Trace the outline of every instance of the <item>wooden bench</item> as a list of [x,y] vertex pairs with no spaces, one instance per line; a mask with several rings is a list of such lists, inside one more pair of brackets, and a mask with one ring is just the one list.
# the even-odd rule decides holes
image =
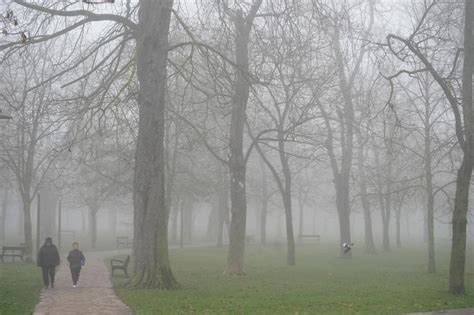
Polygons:
[[116,269],[124,271],[124,272],[127,278],[128,277],[128,273],[127,270],[130,260],[130,256],[127,256],[125,260],[116,259],[112,259],[111,261],[112,277],[114,274],[114,270],[116,270]]
[[127,236],[120,236],[116,237],[116,247],[119,248],[131,248],[133,245],[133,239],[129,239],[129,237]]
[[21,259],[22,262],[23,260],[23,259],[25,251],[25,247],[23,246],[3,246],[2,249],[1,260],[3,264],[4,262],[4,258],[6,257],[10,257],[12,258],[12,262],[14,262],[16,256],[17,257]]
[[298,239],[300,242],[304,239],[302,238],[313,238],[317,240],[319,243],[320,241],[320,235],[305,234],[302,234],[298,235]]

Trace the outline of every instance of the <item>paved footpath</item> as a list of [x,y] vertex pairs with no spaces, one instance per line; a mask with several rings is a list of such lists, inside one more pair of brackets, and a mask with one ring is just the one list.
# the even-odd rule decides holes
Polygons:
[[430,312],[416,313],[412,313],[406,315],[443,315],[441,314],[448,315],[473,315],[474,313],[474,309],[472,308],[468,308],[464,309],[458,309],[452,310],[436,311]]
[[82,268],[77,288],[72,288],[72,281],[69,268],[64,257],[62,257],[62,263],[56,275],[55,288],[43,289],[40,296],[40,300],[35,309],[33,315],[40,315],[95,314],[114,314],[124,315],[133,314],[130,310],[116,295],[109,277],[109,272],[103,260],[104,255],[97,253],[85,253],[86,257],[86,265]]

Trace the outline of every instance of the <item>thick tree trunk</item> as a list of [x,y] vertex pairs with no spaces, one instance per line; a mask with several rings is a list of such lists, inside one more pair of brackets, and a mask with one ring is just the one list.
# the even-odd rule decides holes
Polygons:
[[139,124],[135,162],[134,193],[134,245],[133,250],[135,274],[130,283],[130,287],[137,287],[171,289],[178,286],[172,273],[168,255],[168,219],[169,215],[166,202],[164,175],[165,171],[164,154],[164,139],[165,97],[167,81],[167,75],[166,68],[169,43],[168,44],[169,27],[173,0],[140,0],[140,6],[138,14],[138,29],[136,59],[139,88],[138,100],[139,106]]
[[291,266],[295,265],[295,245],[293,228],[292,209],[291,179],[291,171],[289,166],[288,157],[286,153],[284,143],[285,143],[283,130],[280,124],[278,131],[279,154],[284,178],[284,189],[282,192],[283,202],[285,210],[287,245],[287,264]]
[[466,229],[470,182],[473,169],[474,143],[474,115],[473,111],[472,80],[474,65],[474,35],[473,31],[474,15],[474,0],[465,0],[464,52],[463,76],[462,89],[462,99],[464,123],[465,135],[465,142],[463,150],[463,160],[457,175],[455,202],[453,216],[453,225],[452,244],[450,264],[449,291],[453,294],[460,295],[465,293],[464,278],[465,272],[466,250]]
[[286,222],[286,226],[287,248],[287,264],[291,266],[295,265],[295,245],[293,228],[292,211],[291,192],[285,192],[284,199],[285,216]]
[[23,229],[24,233],[25,251],[25,262],[29,262],[28,263],[33,261],[33,243],[32,232],[31,209],[31,205],[29,201],[26,197],[24,198],[23,199],[23,216],[24,220]]
[[457,175],[457,184],[456,188],[454,212],[453,214],[452,243],[450,266],[449,289],[451,293],[458,295],[465,293],[464,280],[466,253],[466,236],[467,214],[469,193],[470,181],[472,175],[473,165],[469,157],[465,155],[461,166]]
[[262,1],[258,0],[252,6],[251,11],[255,11],[249,17],[245,18],[240,10],[236,11],[233,20],[235,28],[235,50],[236,62],[235,77],[233,85],[232,108],[230,132],[230,179],[231,201],[231,220],[229,232],[229,248],[226,272],[228,274],[243,274],[243,268],[245,244],[246,220],[247,213],[246,196],[246,166],[243,151],[243,141],[244,127],[246,116],[246,110],[249,94],[250,85],[248,77],[249,65],[249,52],[248,48],[250,31],[253,23],[254,16]]

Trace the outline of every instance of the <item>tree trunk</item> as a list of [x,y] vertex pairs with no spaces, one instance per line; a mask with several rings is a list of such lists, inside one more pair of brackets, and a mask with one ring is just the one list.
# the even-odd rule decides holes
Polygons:
[[5,241],[6,233],[5,229],[6,227],[7,212],[8,208],[9,200],[9,188],[5,186],[4,190],[2,202],[2,209],[0,227],[0,241]]
[[89,231],[91,239],[91,247],[96,250],[97,236],[97,220],[98,208],[89,208]]
[[246,116],[246,110],[249,94],[250,85],[248,77],[249,65],[249,52],[248,48],[250,31],[256,12],[261,4],[262,0],[258,0],[252,6],[251,13],[248,17],[244,17],[242,11],[238,10],[233,17],[235,29],[235,53],[236,61],[235,78],[233,84],[232,109],[230,132],[230,173],[231,207],[231,220],[229,232],[229,247],[226,271],[227,274],[243,274],[243,268],[245,244],[246,220],[247,213],[246,196],[246,166],[243,151],[243,141],[244,127]]
[[436,273],[435,260],[434,233],[434,202],[432,165],[431,142],[431,125],[432,127],[431,116],[432,112],[430,96],[430,83],[428,74],[423,78],[424,94],[424,157],[425,161],[424,174],[427,203],[426,206],[426,222],[428,261],[428,273]]
[[[384,173],[379,159],[379,155],[377,153],[375,159],[376,160],[377,174],[377,184],[379,188],[379,196],[378,196],[381,215],[382,221],[382,246],[384,251],[390,251],[390,241],[389,237],[390,221],[390,205],[391,203],[390,184],[385,182],[382,174]],[[387,154],[385,163],[387,167],[392,163],[387,161],[389,161],[389,150],[387,150]],[[391,175],[389,172],[385,172],[388,173],[386,181],[390,181]]]
[[115,240],[117,235],[117,212],[116,208],[112,208],[108,210],[109,218],[109,231],[111,234],[112,241],[113,240]]
[[365,249],[366,253],[374,254],[376,252],[375,247],[373,236],[372,224],[370,204],[367,194],[368,194],[367,187],[367,180],[365,172],[364,159],[365,161],[364,152],[364,143],[359,134],[358,141],[358,154],[357,156],[358,160],[359,186],[360,190],[361,202],[364,214],[364,233]]
[[82,230],[83,232],[86,231],[86,218],[85,211],[86,210],[82,209],[79,211],[81,212],[81,216]]
[[218,213],[219,211],[218,206],[218,202],[213,201],[212,208],[210,212],[209,212],[207,228],[206,236],[206,240],[208,241],[212,241],[216,240],[217,236],[218,222]]
[[302,241],[302,235],[304,235],[304,202],[301,190],[299,193],[298,203],[299,205],[299,225],[298,230],[299,236],[298,238],[300,244]]
[[171,222],[171,243],[176,244],[177,244],[178,240],[178,224],[179,206],[180,202],[178,201],[175,207],[171,208],[173,209],[172,212],[171,217],[172,215]]
[[465,293],[464,278],[466,254],[466,234],[467,214],[469,194],[470,180],[473,168],[472,162],[468,156],[464,155],[463,161],[457,175],[457,180],[454,211],[453,215],[452,242],[450,265],[449,290],[452,294],[460,295]]
[[278,136],[279,150],[278,150],[282,167],[282,170],[284,178],[284,190],[282,195],[285,212],[287,239],[287,264],[291,266],[295,265],[295,245],[293,228],[292,209],[291,179],[291,171],[289,165],[288,157],[286,153],[284,144],[285,142],[283,130],[283,126],[280,125],[278,129]]
[[352,250],[344,253],[344,249],[342,246],[343,243],[351,243],[350,218],[350,210],[349,187],[349,181],[348,177],[343,179],[342,176],[336,177],[336,202],[339,221],[340,231],[340,258],[352,258]]
[[287,251],[287,265],[291,266],[295,265],[295,245],[293,227],[291,197],[291,192],[285,192],[284,199],[285,217],[286,221]]
[[190,196],[185,196],[183,200],[182,216],[183,232],[183,242],[188,244],[192,243],[193,227],[193,202]]
[[401,248],[401,230],[400,232],[401,226],[401,206],[398,206],[395,212],[396,220],[396,242],[397,248]]
[[23,216],[24,220],[23,229],[24,233],[25,251],[25,262],[29,263],[33,261],[33,245],[32,232],[31,209],[31,205],[29,200],[25,197],[23,199]]
[[464,279],[466,255],[466,229],[470,182],[473,169],[474,141],[474,123],[473,110],[472,81],[474,62],[474,36],[473,32],[474,8],[474,0],[465,0],[464,56],[462,92],[462,99],[464,123],[465,135],[465,146],[463,149],[463,160],[457,175],[455,201],[453,216],[453,225],[452,244],[450,264],[449,291],[453,294],[460,295],[465,293]]
[[428,225],[427,213],[428,212],[424,211],[423,218],[423,242],[426,243],[428,242],[428,235],[427,231],[428,229],[427,225]]
[[24,206],[22,198],[20,198],[17,210],[18,212],[18,219],[17,223],[18,235],[20,238],[23,238],[25,233],[24,232]]
[[260,161],[261,161],[260,165],[262,172],[262,192],[261,201],[260,224],[260,240],[262,245],[266,245],[266,225],[267,221],[268,203],[268,186],[266,174],[266,167],[264,162],[261,158]]
[[220,173],[220,179],[219,177],[220,185],[218,200],[218,224],[217,247],[222,247],[224,242],[224,227],[228,225],[229,219],[229,211],[228,200],[229,198],[228,193],[228,189],[227,174],[223,168]]
[[136,62],[139,87],[138,99],[139,109],[139,123],[135,161],[134,188],[134,245],[133,250],[135,274],[130,283],[130,287],[156,288],[169,289],[176,288],[178,285],[172,273],[168,253],[168,219],[169,215],[166,204],[164,175],[165,171],[164,154],[164,139],[165,97],[167,81],[167,73],[166,68],[169,43],[168,44],[169,27],[173,0],[140,0],[139,4],[138,21],[139,32],[137,40]]
[[390,245],[390,229],[391,207],[391,199],[390,186],[391,185],[387,184],[387,190],[385,196],[385,212],[383,226],[383,247],[384,251],[388,251],[387,252],[391,250]]
[[427,230],[428,252],[428,273],[436,273],[435,258],[434,232],[434,200],[432,180],[431,169],[431,158],[429,158],[429,170],[427,169],[426,177],[427,185],[426,189],[427,191]]

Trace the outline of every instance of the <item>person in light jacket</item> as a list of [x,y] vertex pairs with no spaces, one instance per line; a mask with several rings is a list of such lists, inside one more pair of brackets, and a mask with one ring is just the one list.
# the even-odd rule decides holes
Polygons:
[[77,242],[73,242],[73,250],[70,251],[68,255],[67,259],[70,265],[71,274],[74,288],[77,287],[77,283],[79,279],[80,272],[82,267],[85,263],[85,257],[82,252],[82,251],[79,250],[79,245]]

